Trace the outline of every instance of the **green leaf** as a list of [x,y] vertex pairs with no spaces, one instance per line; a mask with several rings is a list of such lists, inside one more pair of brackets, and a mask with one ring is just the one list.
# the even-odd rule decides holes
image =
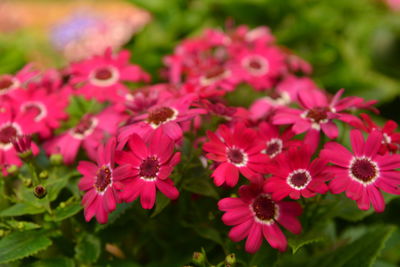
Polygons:
[[164,195],[163,194],[158,192],[157,194],[156,205],[155,209],[151,216],[152,219],[154,217],[163,211],[168,205],[171,202],[169,198],[168,198]]
[[30,214],[31,215],[43,213],[45,210],[45,208],[43,207],[39,207],[30,205],[26,203],[18,203],[0,212],[0,217],[3,217],[18,216]]
[[339,266],[371,266],[375,261],[377,256],[383,248],[386,241],[395,230],[395,226],[381,226],[370,228],[365,234],[350,244],[340,247],[334,251],[327,252],[311,260],[309,266]]
[[215,186],[212,185],[211,180],[209,177],[203,176],[196,176],[198,177],[193,177],[183,180],[185,181],[182,187],[186,190],[190,192],[205,196],[211,197],[219,200],[219,196],[216,190],[215,191]]
[[97,224],[95,228],[95,233],[104,229],[108,226],[115,222],[126,210],[133,206],[134,202],[130,202],[132,203],[124,203],[118,204],[116,210],[109,214],[108,221],[106,224]]
[[58,196],[59,192],[68,184],[68,177],[56,177],[58,178],[49,179],[49,180],[46,186],[47,188],[48,194],[48,198],[50,202],[55,200]]
[[70,217],[82,210],[82,205],[79,203],[71,203],[73,204],[68,204],[64,207],[56,207],[58,208],[54,210],[54,221],[61,221]]
[[101,244],[99,238],[93,235],[87,234],[85,235],[84,235],[79,239],[77,244],[75,248],[75,253],[76,251],[75,258],[79,261],[85,263],[92,263],[96,262],[100,255],[101,249]]
[[52,244],[51,240],[44,235],[42,231],[26,231],[22,232],[15,232],[7,236],[0,241],[0,263],[5,263],[26,257],[33,255],[44,249],[48,247]]
[[21,231],[31,230],[40,228],[41,226],[37,224],[31,222],[23,221],[10,220],[5,222],[7,223],[5,224],[1,224],[1,226],[8,228],[15,229]]
[[72,259],[66,258],[57,258],[53,259],[44,259],[36,262],[31,265],[33,267],[74,267],[75,265],[74,261]]

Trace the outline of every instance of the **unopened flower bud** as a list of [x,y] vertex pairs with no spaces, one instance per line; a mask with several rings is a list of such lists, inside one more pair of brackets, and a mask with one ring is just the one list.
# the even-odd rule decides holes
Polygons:
[[230,253],[232,254],[227,255],[225,259],[226,264],[233,267],[234,266],[236,265],[236,257],[234,253]]
[[46,188],[41,185],[37,185],[34,189],[34,194],[37,198],[41,199],[45,197],[47,193],[47,192]]
[[32,179],[28,178],[29,179],[23,179],[23,183],[26,187],[30,187],[32,184]]
[[6,170],[8,174],[16,174],[18,171],[18,167],[15,165],[11,165],[11,166],[6,169],[8,170]]
[[23,160],[27,160],[31,158],[32,158],[33,154],[31,148],[32,141],[31,136],[27,135],[19,135],[14,138],[11,141],[15,149],[18,153],[19,157]]
[[41,172],[40,171],[39,178],[43,179],[47,179],[49,174],[48,175],[48,171],[45,170]]
[[199,266],[204,266],[206,260],[205,255],[201,252],[194,252],[193,255],[193,260],[192,258],[193,263]]
[[63,162],[63,156],[60,154],[54,154],[50,156],[50,161],[52,165],[61,165]]

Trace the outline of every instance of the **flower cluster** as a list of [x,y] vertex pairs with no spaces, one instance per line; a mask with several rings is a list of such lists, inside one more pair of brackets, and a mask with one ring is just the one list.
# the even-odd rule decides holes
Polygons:
[[[28,66],[15,75],[0,75],[0,165],[3,175],[7,175],[7,168],[13,165],[21,166],[20,154],[28,145],[34,154],[38,153],[38,142],[48,155],[61,154],[65,165],[78,164],[78,171],[83,175],[78,185],[80,190],[85,192],[82,201],[87,222],[94,216],[100,223],[107,223],[109,213],[116,209],[119,203],[139,200],[143,209],[151,209],[155,206],[157,190],[172,200],[179,198],[180,185],[175,178],[180,175],[174,167],[180,163],[185,144],[192,142],[201,155],[195,162],[182,162],[181,165],[196,164],[205,170],[197,179],[208,179],[207,172],[217,187],[227,187],[238,191],[239,197],[227,197],[218,201],[218,208],[223,211],[222,222],[232,227],[228,235],[235,243],[247,238],[245,248],[249,253],[257,252],[264,238],[273,247],[281,251],[287,249],[287,240],[279,225],[294,234],[301,234],[302,228],[299,218],[307,206],[299,200],[343,192],[364,211],[372,207],[379,213],[386,207],[382,192],[400,195],[400,157],[399,153],[400,134],[396,133],[397,123],[390,121],[380,128],[366,113],[360,114],[359,110],[379,111],[373,106],[377,101],[368,101],[356,96],[343,97],[344,88],[332,95],[322,89],[308,76],[313,70],[308,63],[284,48],[277,45],[274,37],[266,27],[251,29],[241,26],[227,31],[208,30],[200,37],[183,41],[165,60],[166,68],[162,71],[166,83],[150,84],[150,76],[140,67],[129,62],[129,52],[114,53],[109,49],[102,55],[72,64],[60,72],[53,70],[41,73]],[[227,100],[237,92],[247,90],[247,97],[253,101],[249,106],[231,106]],[[70,109],[78,99],[99,107],[86,110],[78,116]],[[90,161],[82,160],[85,154],[79,152],[85,152]],[[26,135],[33,136],[33,141],[27,140]],[[351,144],[351,151],[343,145]]]

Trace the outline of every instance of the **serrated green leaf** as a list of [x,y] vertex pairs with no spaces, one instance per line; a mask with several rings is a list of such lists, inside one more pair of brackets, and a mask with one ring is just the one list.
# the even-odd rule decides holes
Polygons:
[[73,260],[68,258],[56,258],[54,259],[45,259],[38,261],[29,266],[36,267],[75,267],[75,264]]
[[209,177],[204,176],[199,176],[197,177],[192,177],[188,179],[185,179],[185,181],[183,185],[182,184],[183,189],[184,189],[190,192],[205,196],[211,197],[219,200],[219,196],[216,190],[215,191],[215,186],[212,185],[211,180]]
[[396,228],[392,226],[380,226],[371,228],[362,236],[350,244],[340,247],[334,251],[330,251],[319,256],[311,260],[309,266],[328,266],[333,267],[338,266],[371,266],[375,261],[377,256],[384,246],[385,243]]
[[31,215],[43,213],[45,210],[45,208],[44,207],[40,207],[34,206],[24,203],[18,203],[0,212],[0,217],[7,217],[16,216],[27,215],[27,214]]
[[26,257],[33,255],[44,249],[48,248],[53,242],[48,238],[40,231],[25,231],[23,232],[15,232],[7,236],[0,241],[0,263],[5,263]]
[[159,192],[157,194],[156,204],[155,209],[151,216],[152,218],[159,214],[160,213],[167,207],[170,202],[170,199],[166,197],[166,196]]
[[100,255],[101,249],[101,244],[100,240],[96,236],[88,234],[86,234],[81,237],[78,241],[77,245],[75,247],[75,258],[79,261],[83,263],[92,263],[96,262]]
[[58,208],[54,210],[54,218],[53,216],[54,221],[61,221],[70,217],[82,210],[82,205],[79,203],[70,203],[72,204],[68,204],[64,207],[56,207]]

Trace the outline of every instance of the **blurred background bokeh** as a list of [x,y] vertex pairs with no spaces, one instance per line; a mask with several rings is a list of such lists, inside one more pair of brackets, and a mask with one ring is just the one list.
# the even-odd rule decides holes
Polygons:
[[380,100],[384,115],[396,119],[394,109],[399,102],[400,82],[400,5],[398,0],[245,0],[49,0],[1,0],[0,5],[0,73],[12,73],[28,62],[34,61],[41,67],[62,67],[68,60],[76,60],[101,52],[107,45],[116,48],[124,46],[133,51],[133,60],[141,65],[157,79],[163,56],[171,52],[176,44],[183,38],[198,34],[206,27],[226,28],[233,25],[246,24],[250,26],[268,25],[277,38],[278,43],[287,47],[311,63],[314,67],[313,78],[323,87],[332,92],[344,87],[347,93]]

